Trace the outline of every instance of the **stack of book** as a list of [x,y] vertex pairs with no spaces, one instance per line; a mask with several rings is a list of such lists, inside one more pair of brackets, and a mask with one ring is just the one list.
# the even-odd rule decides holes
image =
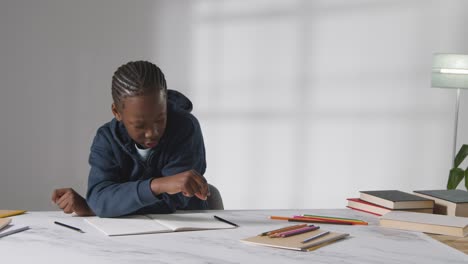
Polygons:
[[433,213],[434,204],[434,200],[408,193],[397,190],[381,190],[377,191],[360,191],[360,198],[348,198],[348,208],[373,214],[379,216],[381,216],[393,211],[407,211],[423,213]]
[[379,219],[380,226],[390,228],[406,230],[445,235],[461,237],[466,237],[468,234],[468,218],[464,217],[420,213],[395,211],[386,214]]

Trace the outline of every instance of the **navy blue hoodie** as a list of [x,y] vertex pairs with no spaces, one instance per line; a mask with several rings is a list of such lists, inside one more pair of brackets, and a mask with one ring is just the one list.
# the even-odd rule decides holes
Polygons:
[[202,133],[198,120],[191,114],[192,104],[188,98],[176,91],[168,90],[168,101],[167,108],[168,112],[166,130],[158,145],[152,149],[146,161],[142,161],[136,149],[135,143],[129,136],[123,124],[114,119],[99,128],[92,144],[89,162],[91,168],[88,180],[87,202],[96,215],[103,217],[113,217],[131,214],[160,213],[171,213],[178,209],[207,209],[207,203],[194,196],[190,198],[184,196],[180,193],[172,195],[166,194],[154,195],[150,188],[151,178],[168,176],[194,169],[203,175],[206,168],[205,151]]

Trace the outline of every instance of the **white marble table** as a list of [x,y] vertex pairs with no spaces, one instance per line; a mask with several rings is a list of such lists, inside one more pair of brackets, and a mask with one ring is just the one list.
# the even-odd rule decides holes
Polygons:
[[[82,218],[70,216],[58,211],[50,212],[31,212],[13,217],[13,224],[28,224],[32,229],[0,239],[0,255],[1,263],[62,263],[70,264],[79,263],[178,263],[341,263],[451,263],[468,263],[468,256],[421,233],[394,230],[379,227],[377,218],[370,215],[347,209],[317,209],[315,210],[246,210],[206,211],[223,217],[240,225],[237,229],[183,232],[115,237],[106,236],[86,223]],[[349,238],[311,252],[301,252],[244,244],[238,240],[289,224],[284,221],[268,219],[270,215],[288,216],[301,213],[317,214],[364,219],[369,222],[369,226],[322,225],[322,228],[334,231],[350,233]],[[60,221],[80,228],[86,232],[80,233],[54,224],[53,221]]]

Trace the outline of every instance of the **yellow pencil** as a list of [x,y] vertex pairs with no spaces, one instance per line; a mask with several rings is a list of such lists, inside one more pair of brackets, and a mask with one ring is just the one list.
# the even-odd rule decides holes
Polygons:
[[291,217],[276,216],[270,216],[270,219],[277,220],[289,220],[290,218]]

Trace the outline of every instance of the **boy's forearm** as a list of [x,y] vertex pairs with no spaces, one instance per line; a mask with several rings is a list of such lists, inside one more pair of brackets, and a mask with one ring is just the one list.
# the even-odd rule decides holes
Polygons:
[[182,172],[175,175],[155,178],[151,179],[150,188],[154,195],[159,195],[165,193],[172,195],[173,194],[182,193],[183,195],[188,197],[195,196],[202,200],[206,200],[209,191],[208,189],[208,185],[205,178],[195,171],[193,170],[187,170],[189,171]]
[[110,184],[107,182],[97,182],[99,183],[90,182],[87,197],[88,204],[93,212],[97,215],[103,217],[113,217],[131,214],[143,207],[153,204],[161,200],[155,196],[150,189],[150,184],[149,179],[142,181],[121,183],[117,184],[116,183]]
[[165,193],[166,193],[169,191],[167,187],[168,183],[167,184],[168,179],[165,177],[162,177],[158,178],[154,178],[151,180],[150,187],[154,195],[159,195]]

